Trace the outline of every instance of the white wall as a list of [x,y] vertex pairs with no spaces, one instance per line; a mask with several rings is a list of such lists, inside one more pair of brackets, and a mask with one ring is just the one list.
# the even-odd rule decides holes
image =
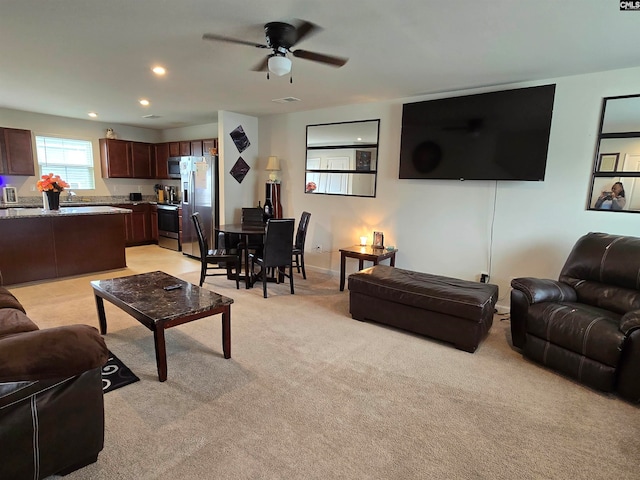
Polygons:
[[170,142],[177,141],[196,140],[214,138],[218,138],[218,123],[210,123],[201,125],[168,129],[161,131],[161,142]]
[[[264,189],[266,158],[259,159],[258,154],[259,149],[258,118],[225,111],[219,111],[218,116],[219,121],[218,134],[218,144],[220,168],[220,191],[225,193],[220,198],[221,202],[220,209],[220,224],[239,223],[241,218],[241,208],[255,206],[260,198],[264,201]],[[242,127],[250,143],[249,147],[240,153],[229,134],[239,126]],[[241,157],[249,165],[250,169],[240,184],[230,173],[235,163]],[[261,185],[263,190],[259,194]]]
[[[508,305],[510,278],[521,276],[556,278],[568,253],[578,237],[590,231],[640,236],[640,214],[588,211],[586,207],[603,97],[639,93],[640,67],[536,82],[374,103],[271,116],[260,118],[260,156],[278,155],[281,161],[282,201],[285,216],[299,217],[304,209],[312,213],[307,239],[306,264],[312,267],[339,272],[339,248],[356,244],[360,235],[371,235],[373,230],[384,231],[386,244],[399,247],[396,266],[410,269],[477,281],[480,271],[491,271],[491,282],[500,285],[500,305]],[[547,83],[557,84],[545,182],[398,180],[402,103]],[[377,198],[359,198],[304,194],[305,125],[381,118],[378,164]],[[348,261],[347,274],[355,270],[358,263]],[[314,252],[315,245],[322,245],[323,253]]]
[[[79,194],[98,196],[126,195],[130,192],[140,192],[146,195],[154,194],[153,185],[158,181],[141,179],[103,179],[101,173],[99,139],[105,137],[107,128],[113,128],[118,138],[135,141],[155,143],[161,141],[161,132],[157,130],[133,127],[90,120],[83,120],[0,108],[0,126],[5,127],[31,130],[34,135],[34,163],[36,154],[35,145],[35,135],[46,135],[91,140],[93,148],[96,190],[73,190]],[[36,189],[37,176],[16,176],[3,175],[6,184],[18,187],[18,197],[42,197]],[[168,185],[178,185],[179,182],[166,181]],[[36,164],[36,175],[38,171]]]

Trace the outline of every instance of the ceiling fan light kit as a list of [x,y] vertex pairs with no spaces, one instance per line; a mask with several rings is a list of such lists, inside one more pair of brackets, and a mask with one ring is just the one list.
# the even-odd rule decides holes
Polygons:
[[202,39],[220,41],[256,47],[264,49],[271,49],[272,53],[262,60],[258,65],[253,68],[254,71],[266,71],[269,79],[269,72],[280,77],[291,72],[292,61],[286,54],[290,54],[296,57],[335,67],[342,67],[349,59],[299,49],[291,50],[294,45],[322,29],[315,24],[302,20],[298,20],[295,26],[284,22],[270,22],[264,25],[266,44],[261,44],[211,33],[204,34]]
[[268,61],[268,68],[270,72],[278,76],[282,76],[289,73],[291,70],[291,60],[287,57],[275,55],[270,57]]

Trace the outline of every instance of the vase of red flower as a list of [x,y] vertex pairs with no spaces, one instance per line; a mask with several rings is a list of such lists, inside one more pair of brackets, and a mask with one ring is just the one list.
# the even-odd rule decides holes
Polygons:
[[43,205],[45,210],[59,210],[60,200],[60,194],[64,189],[69,187],[69,184],[62,180],[60,176],[50,173],[47,175],[43,175],[37,183],[37,187],[39,191],[43,192]]

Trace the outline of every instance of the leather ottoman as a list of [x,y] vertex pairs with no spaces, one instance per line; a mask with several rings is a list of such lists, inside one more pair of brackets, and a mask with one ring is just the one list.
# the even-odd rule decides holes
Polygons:
[[494,285],[405,270],[384,265],[377,265],[348,276],[348,284],[350,299],[350,312],[353,318],[361,321],[370,320],[451,343],[458,349],[473,353],[492,325],[495,306],[498,296],[498,287]]

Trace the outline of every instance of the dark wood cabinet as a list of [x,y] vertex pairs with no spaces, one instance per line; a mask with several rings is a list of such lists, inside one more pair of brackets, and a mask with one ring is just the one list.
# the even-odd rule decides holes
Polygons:
[[168,143],[155,144],[155,171],[154,175],[156,179],[169,179],[168,168],[169,148]]
[[12,175],[35,176],[35,169],[32,142],[32,134],[30,130],[26,130],[9,128],[1,128],[0,143],[0,173]]
[[[153,243],[153,238],[151,218],[151,204],[141,203],[143,204],[124,204],[116,205],[117,207],[131,210],[131,214],[125,216],[125,238],[126,246],[132,246]],[[157,226],[157,218],[156,223]]]
[[191,155],[194,156],[201,156],[203,155],[203,151],[202,142],[201,140],[190,141],[190,147]]
[[128,141],[115,139],[99,139],[100,149],[102,173],[103,178],[154,178],[152,157],[153,145],[148,143]]
[[169,145],[169,156],[171,157],[175,157],[180,156],[180,143],[178,142],[169,142],[168,147]]
[[211,154],[212,148],[217,154],[217,139],[210,139],[174,142],[168,142],[155,144],[114,139],[99,139],[100,147],[102,174],[103,178],[128,178],[169,179],[167,161],[169,157],[184,156],[199,156]]
[[133,178],[153,178],[152,155],[152,145],[147,143],[137,142],[130,142],[132,167],[132,174]]
[[189,141],[181,141],[180,143],[179,141],[180,156],[190,156],[191,154],[191,142]]
[[102,174],[103,178],[132,178],[133,173],[132,168],[130,142],[116,139],[108,139],[104,138],[99,140],[101,159]]
[[[202,150],[204,155],[217,154],[217,152],[218,144],[217,139],[204,139],[206,140],[202,140]],[[214,152],[211,152],[213,148]]]
[[150,213],[151,235],[151,239],[154,243],[158,243],[158,220],[157,205],[150,205]]

